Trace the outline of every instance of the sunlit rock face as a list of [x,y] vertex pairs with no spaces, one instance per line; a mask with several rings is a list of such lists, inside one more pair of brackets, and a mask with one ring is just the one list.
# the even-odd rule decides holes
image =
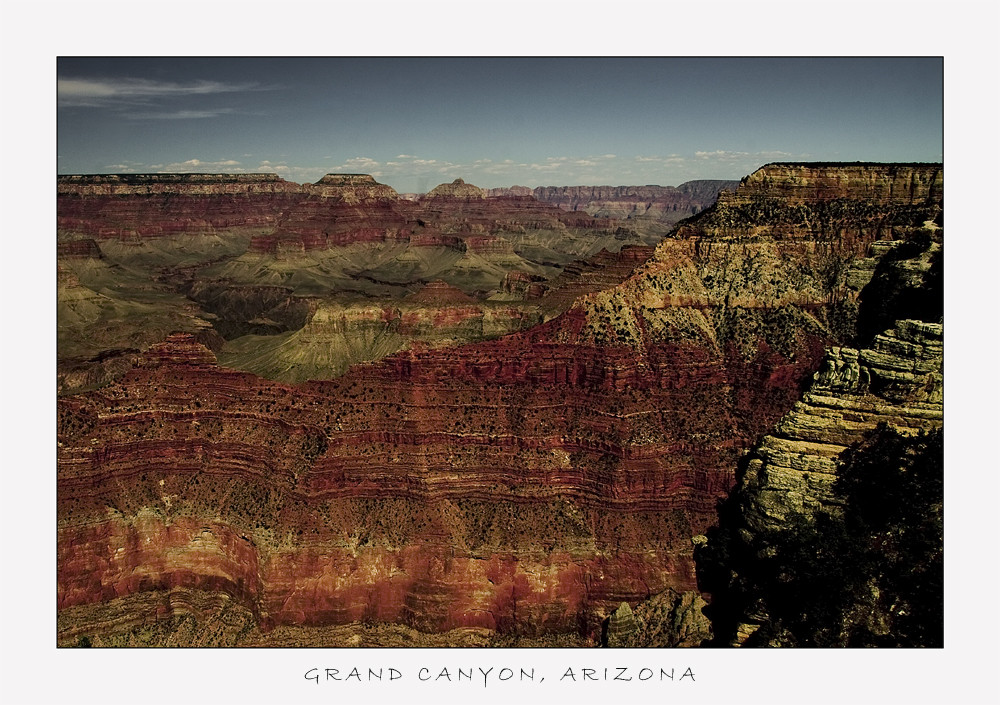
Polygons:
[[[569,637],[574,644],[599,643],[606,619],[627,603],[636,618],[615,637],[639,645],[694,644],[704,636],[691,542],[716,520],[715,505],[731,488],[738,458],[795,406],[804,386],[821,367],[828,347],[852,342],[859,296],[888,250],[878,238],[903,238],[921,228],[938,207],[929,191],[920,199],[846,208],[828,231],[808,218],[791,222],[780,209],[755,216],[752,238],[713,209],[687,222],[654,251],[627,250],[564,274],[559,290],[580,287],[561,315],[497,339],[462,345],[417,344],[324,381],[278,382],[218,365],[221,358],[189,331],[132,353],[127,373],[100,389],[59,399],[58,479],[60,639],[69,644],[84,634],[105,643],[176,643],[180,640],[234,644],[265,643],[271,637],[316,644],[348,624],[366,639],[383,624],[407,630],[419,644],[450,633],[459,644],[480,633],[521,642]],[[469,293],[446,281],[424,285],[393,309],[316,308],[305,330],[322,337],[342,328],[371,329],[386,323],[414,332],[487,324]],[[461,200],[470,233],[492,198],[480,198],[458,185],[449,194],[405,207],[433,209],[449,199]],[[534,283],[529,273],[503,278],[502,294],[530,300]],[[615,267],[627,268],[624,281],[599,283]],[[655,623],[655,639],[631,628]],[[479,239],[474,247],[488,252],[492,241]],[[151,619],[166,626],[144,632]]]

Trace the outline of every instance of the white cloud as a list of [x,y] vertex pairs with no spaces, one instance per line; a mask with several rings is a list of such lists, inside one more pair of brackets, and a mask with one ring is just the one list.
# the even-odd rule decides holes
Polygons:
[[417,157],[413,155],[401,154],[395,156],[396,159],[416,159]]
[[380,163],[377,161],[369,157],[361,156],[347,159],[344,164],[335,169],[350,169],[371,170],[379,167]]
[[720,149],[700,151],[686,155],[672,154],[668,156],[630,155],[610,163],[605,155],[576,155],[547,157],[537,162],[516,162],[512,159],[496,160],[479,158],[459,163],[405,155],[385,162],[366,155],[352,157],[335,166],[319,157],[320,165],[313,166],[263,159],[245,165],[235,159],[209,160],[194,158],[176,162],[144,165],[124,161],[106,168],[123,173],[150,172],[253,173],[275,173],[287,180],[299,183],[314,183],[327,173],[365,173],[398,189],[409,191],[426,188],[461,177],[470,183],[485,187],[516,184],[538,184],[565,185],[576,183],[646,183],[677,184],[695,178],[734,178],[749,173],[768,161],[797,159],[809,156],[776,151],[746,152]]
[[[216,173],[237,173],[244,172],[247,170],[240,167],[241,162],[232,159],[216,161],[206,161],[194,158],[185,161],[159,165],[157,171],[162,173],[181,172]],[[155,168],[151,166],[147,168]]]
[[698,159],[705,160],[713,160],[725,162],[739,162],[750,158],[758,160],[760,159],[769,160],[807,157],[809,155],[794,155],[790,153],[776,150],[752,152],[719,150],[712,151],[696,151],[695,155]]

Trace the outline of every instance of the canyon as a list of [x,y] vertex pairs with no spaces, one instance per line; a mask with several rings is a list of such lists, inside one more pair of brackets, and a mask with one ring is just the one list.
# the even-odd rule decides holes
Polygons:
[[[286,381],[330,377],[356,362],[373,360],[407,347],[412,337],[449,343],[482,339],[525,328],[561,313],[573,299],[572,291],[546,297],[565,285],[577,293],[594,287],[596,270],[604,271],[603,283],[621,281],[637,260],[636,253],[652,254],[646,232],[619,221],[566,212],[528,196],[487,196],[483,190],[458,180],[411,201],[367,175],[328,175],[315,184],[298,185],[271,175],[166,175],[65,176],[58,179],[58,346],[60,391],[92,389],[117,377],[128,364],[124,359],[175,332],[193,333],[231,365]],[[283,344],[292,336],[317,341],[329,333],[341,343],[346,331],[369,343],[347,348],[332,362]],[[414,319],[431,308],[454,324],[436,332]],[[442,283],[462,291],[459,304],[432,293]],[[387,325],[372,333],[369,320],[379,305]]]
[[[556,190],[546,194],[485,191],[458,180],[411,201],[364,175],[331,175],[309,186],[266,176],[185,175],[60,177],[58,247],[58,642],[103,645],[696,645],[712,635],[702,610],[712,596],[700,586],[695,554],[718,519],[717,506],[737,484],[750,523],[822,505],[833,458],[881,420],[916,428],[940,426],[940,321],[901,323],[913,291],[934,293],[943,239],[941,165],[770,164],[727,189],[695,181],[673,201],[653,191]],[[650,203],[688,203],[688,217],[667,228]],[[757,464],[739,471],[753,447]]]

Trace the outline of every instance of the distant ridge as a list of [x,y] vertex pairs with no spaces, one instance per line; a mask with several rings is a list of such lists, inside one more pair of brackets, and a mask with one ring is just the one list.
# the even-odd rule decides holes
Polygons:
[[80,174],[58,175],[57,180],[61,183],[92,182],[97,183],[104,182],[139,183],[151,181],[172,182],[181,182],[186,181],[197,182],[240,181],[250,180],[279,182],[286,181],[277,174],[268,172],[231,174],[227,173],[213,173],[191,172],[179,173],[166,172],[162,173],[95,174]]
[[908,168],[921,167],[942,167],[942,162],[894,162],[860,161],[841,162],[829,161],[776,161],[765,164],[761,168],[776,166],[785,167],[799,166],[811,168],[838,168],[855,166],[858,167],[900,167]]
[[639,186],[544,186],[531,189],[521,186],[486,190],[487,196],[531,196],[540,201],[553,204],[566,211],[582,211],[594,217],[639,220],[668,227],[684,218],[697,214],[712,205],[722,190],[735,190],[739,185],[739,180],[692,180],[676,186],[645,185]]

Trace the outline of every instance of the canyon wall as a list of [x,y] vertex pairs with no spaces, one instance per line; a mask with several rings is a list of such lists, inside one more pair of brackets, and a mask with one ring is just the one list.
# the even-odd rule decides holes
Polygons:
[[670,225],[699,212],[714,203],[720,191],[725,189],[734,190],[740,182],[717,180],[701,180],[686,182],[677,187],[667,186],[548,186],[531,189],[517,186],[506,188],[489,189],[486,193],[492,196],[531,196],[540,201],[553,204],[566,211],[581,211],[599,217],[622,219],[643,220]]
[[[546,315],[539,317],[537,305],[505,283],[508,276],[539,284],[532,295],[541,295],[566,266],[640,242],[639,234],[609,221],[561,210],[530,197],[486,197],[481,189],[457,180],[413,201],[400,199],[393,189],[364,174],[329,174],[314,184],[294,184],[274,175],[153,174],[64,176],[57,181],[57,253],[61,277],[59,304],[59,368],[61,393],[104,385],[125,369],[126,351],[141,352],[173,331],[203,334],[203,341],[222,351],[227,363],[287,381],[335,376],[351,364],[384,356],[408,344],[407,325],[392,344],[343,345],[343,334],[320,343],[321,326],[300,334],[320,305],[333,309],[379,306],[390,309],[431,282],[440,281],[464,291],[483,306],[482,325],[466,337],[453,325],[436,337],[440,343],[475,340],[517,330],[566,310],[573,297],[556,297],[546,302]],[[302,352],[295,344],[299,339],[315,348],[322,345],[341,351],[331,356]],[[344,321],[362,321],[363,316],[348,315]],[[259,343],[259,354],[246,354]]]
[[[929,219],[905,240],[876,243],[884,252],[857,301],[860,307],[854,346],[831,346],[802,398],[739,463],[735,488],[719,510],[719,523],[698,540],[699,585],[714,593],[710,609],[717,644],[768,646],[941,646],[943,642],[943,583],[942,452],[940,431],[943,427],[943,289],[940,282],[944,231]],[[917,173],[858,179],[856,166],[848,177],[871,196],[871,183],[883,184],[874,197],[910,205],[909,196],[899,197],[898,183],[926,185],[903,190],[933,201],[940,192],[939,175],[924,165]]]
[[[920,459],[923,486],[910,485],[927,507],[908,506],[917,525],[859,539],[854,535],[868,529],[854,518],[859,498],[845,494],[844,465],[866,458],[863,453],[896,437],[912,438],[921,449],[926,433],[943,428],[943,343],[941,324],[904,320],[876,337],[870,349],[831,348],[805,395],[741,463],[737,484],[699,553],[703,587],[713,590],[712,618],[717,643],[781,646],[942,645],[941,496],[935,499],[933,487],[944,479],[931,468],[941,463],[940,449]],[[872,485],[859,501],[889,515],[905,489],[879,487],[895,465],[905,465],[915,452],[891,451],[902,455],[878,459],[863,480]],[[916,581],[918,598],[910,603],[893,593],[894,586]],[[937,603],[937,617],[919,616],[919,628],[907,633],[899,625],[921,610],[934,614]],[[795,563],[783,571],[772,566],[798,553],[819,564]],[[886,576],[905,549],[910,552],[902,561],[903,578]],[[800,607],[791,607],[781,590],[803,593]],[[906,546],[908,537],[927,531],[916,548]],[[879,567],[865,554],[873,551],[887,567]],[[823,588],[810,584],[830,573]],[[837,592],[836,596],[823,596],[821,589]],[[852,513],[842,529],[844,511]]]
[[[215,644],[268,643],[269,638],[316,644],[345,624],[361,639],[387,625],[408,629],[414,644],[438,643],[429,634],[494,635],[520,643],[570,637],[575,644],[598,643],[606,632],[605,621],[627,602],[647,624],[655,614],[690,614],[697,589],[693,540],[716,521],[715,505],[731,488],[739,456],[797,404],[802,386],[819,369],[828,346],[852,342],[859,299],[889,248],[878,237],[910,237],[940,210],[933,193],[902,200],[846,211],[839,235],[817,220],[777,218],[769,232],[761,216],[750,239],[704,213],[665,241],[625,281],[607,289],[583,290],[564,313],[542,324],[490,341],[451,347],[413,346],[379,361],[355,366],[339,378],[288,385],[219,366],[216,355],[189,334],[176,334],[138,355],[121,380],[86,394],[64,396],[59,400],[58,473],[60,643],[87,637],[95,643],[177,643],[178,633],[203,644],[210,624]],[[426,296],[446,298],[448,325],[460,324],[461,294],[437,284]],[[688,640],[674,633],[633,643],[690,643],[700,631],[692,626]],[[879,219],[892,222],[892,231],[870,226]],[[451,194],[476,208],[480,198]],[[822,207],[807,199],[804,215]]]

